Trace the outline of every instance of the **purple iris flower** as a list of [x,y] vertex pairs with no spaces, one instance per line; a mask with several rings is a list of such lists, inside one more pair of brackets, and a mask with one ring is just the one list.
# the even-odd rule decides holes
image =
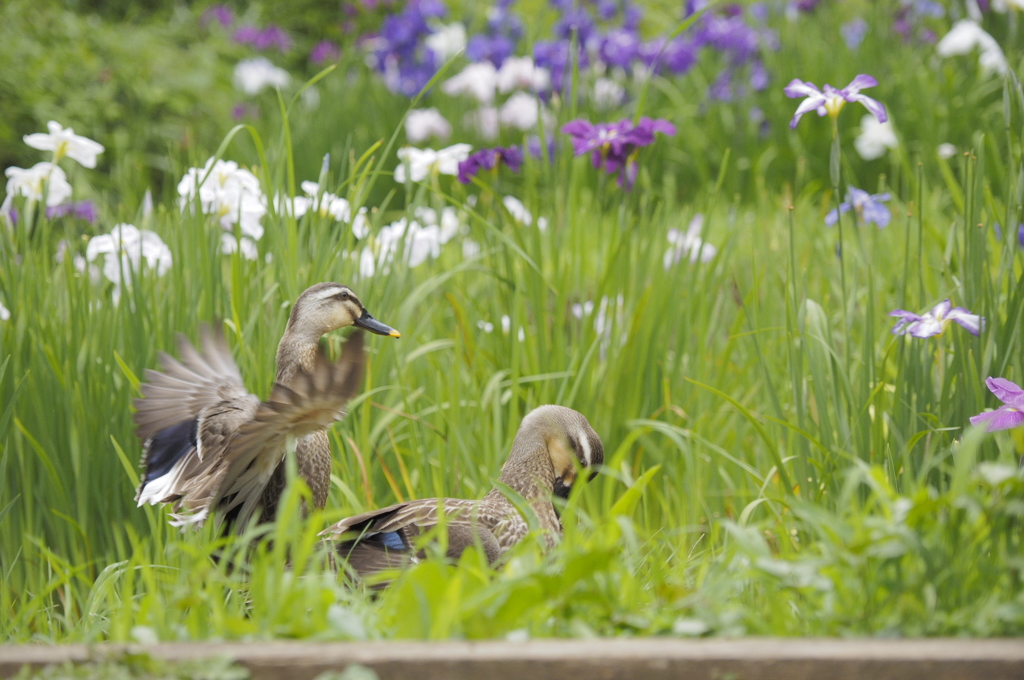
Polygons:
[[699,46],[691,40],[682,37],[678,37],[667,44],[664,39],[656,39],[641,44],[638,50],[638,57],[648,68],[660,73],[665,69],[675,75],[682,75],[686,73],[696,64]]
[[596,5],[597,17],[603,21],[608,21],[615,17],[619,10],[619,2],[616,0],[597,0]]
[[635,32],[623,29],[613,29],[604,35],[600,42],[598,51],[601,61],[610,66],[616,66],[625,69],[629,68],[635,58],[639,55],[640,41]]
[[834,209],[826,215],[825,222],[827,226],[835,226],[840,214],[853,210],[858,219],[864,223],[874,223],[880,228],[886,228],[891,220],[891,211],[882,203],[891,199],[891,195],[887,193],[871,195],[865,191],[852,186],[848,188],[847,200],[839,205],[839,209]]
[[595,125],[584,119],[578,119],[565,124],[561,129],[563,133],[571,136],[574,153],[577,156],[590,152],[595,152],[592,159],[595,167],[599,167],[602,159],[602,150],[616,154],[620,154],[628,142],[628,135],[632,128],[632,124],[628,119],[615,123],[602,123]]
[[698,34],[698,42],[704,44],[728,55],[734,64],[744,63],[759,51],[759,35],[757,31],[746,23],[741,15],[730,17],[710,14],[703,17],[702,28]]
[[749,6],[749,10],[752,16],[761,24],[767,23],[770,13],[769,9],[766,3],[762,2],[755,2]]
[[688,17],[701,10],[710,4],[710,0],[686,0],[684,7],[684,17]]
[[467,58],[474,62],[489,61],[497,67],[501,66],[503,62],[514,54],[517,43],[524,33],[523,22],[509,9],[515,0],[501,0],[488,12],[487,28],[486,32],[471,36],[467,42],[466,53]]
[[803,13],[810,13],[814,11],[820,2],[822,0],[796,0],[795,2],[791,2],[790,5],[795,11]]
[[261,31],[258,27],[250,25],[243,25],[236,30],[232,37],[233,41],[240,44],[252,45],[259,36]]
[[258,118],[261,113],[260,107],[254,104],[243,102],[239,102],[234,105],[232,111],[232,118],[237,121],[239,121]]
[[392,91],[400,93],[408,97],[413,97],[421,91],[437,71],[437,67],[433,52],[428,52],[420,61],[400,62],[396,69],[385,72],[384,82]]
[[514,42],[519,40],[524,35],[524,30],[523,21],[509,9],[513,2],[509,0],[504,0],[499,2],[489,13],[487,23],[488,31],[492,34],[499,34],[507,36]]
[[843,25],[840,28],[840,32],[849,49],[854,52],[859,48],[865,37],[868,30],[868,23],[862,18],[859,17]]
[[667,120],[642,117],[635,127],[629,119],[613,123],[594,124],[584,119],[578,119],[565,124],[560,130],[565,134],[570,135],[575,156],[590,153],[592,163],[595,168],[603,167],[606,172],[613,174],[621,170],[617,177],[618,184],[627,189],[631,189],[638,173],[638,165],[636,159],[639,148],[650,145],[655,140],[655,132],[674,136],[677,128]]
[[760,59],[756,59],[751,63],[750,72],[750,85],[753,90],[759,92],[765,90],[768,86],[770,79],[769,73]]
[[396,15],[391,15],[385,18],[381,28],[381,35],[387,42],[392,51],[400,52],[409,51],[415,48],[417,41],[420,36],[429,32],[429,27],[422,16],[414,12],[405,11]]
[[1024,249],[1024,223],[1019,225],[1018,232],[1018,243],[1021,248]]
[[[536,66],[547,68],[551,76],[552,90],[558,92],[562,91],[571,63],[570,41],[566,40],[556,41],[538,41],[534,43],[534,61]],[[577,59],[580,70],[585,69],[589,64],[586,52],[577,46]]]
[[711,99],[719,101],[728,102],[733,101],[735,95],[733,81],[733,73],[731,69],[726,68],[717,76],[715,80],[710,86],[708,90],[708,95]]
[[260,51],[274,47],[283,52],[289,52],[292,46],[291,39],[284,30],[277,26],[269,26],[263,29],[248,25],[238,27],[232,38],[234,42],[248,45]]
[[859,74],[844,88],[837,90],[827,83],[824,87],[824,91],[819,90],[813,83],[793,79],[783,90],[789,98],[805,97],[798,107],[790,124],[790,128],[795,128],[802,115],[813,110],[820,116],[830,115],[835,118],[847,102],[860,102],[881,124],[888,120],[885,107],[879,102],[860,93],[861,89],[873,87],[878,84],[876,79],[869,75]]
[[467,42],[466,55],[469,60],[474,62],[489,61],[499,68],[504,61],[512,55],[515,49],[515,44],[512,39],[504,35],[496,35],[478,34],[471,37]]
[[892,27],[893,32],[901,36],[905,43],[912,39],[915,27],[920,41],[928,43],[935,42],[934,32],[923,24],[923,20],[929,19],[943,18],[946,12],[942,4],[933,0],[904,0],[894,14],[894,21]]
[[569,40],[575,31],[577,37],[577,42],[581,45],[586,45],[597,30],[593,19],[584,7],[575,7],[564,11],[562,16],[554,27],[555,35],[565,40]]
[[623,15],[622,26],[627,30],[635,32],[639,29],[640,23],[643,17],[643,11],[637,4],[627,3],[623,11]]
[[941,18],[945,17],[946,11],[943,5],[935,0],[912,0],[911,4],[915,13],[920,17]]
[[46,210],[46,215],[48,219],[52,219],[70,216],[74,218],[83,220],[93,224],[97,221],[98,215],[95,204],[91,201],[87,200],[67,203],[49,207]]
[[285,53],[289,52],[292,47],[292,40],[284,30],[277,26],[272,25],[267,27],[260,32],[253,45],[257,50],[264,50],[272,48],[277,48],[280,52]]
[[436,54],[424,46],[424,39],[432,33],[427,19],[442,16],[448,11],[441,0],[410,0],[399,13],[390,15],[384,20],[373,56],[376,62],[376,68],[382,73],[385,84],[391,91],[413,96],[420,92],[437,71]]
[[[542,159],[542,147],[540,137],[536,135],[532,135],[527,140],[526,148],[528,152],[533,158]],[[555,153],[555,141],[551,138],[547,138],[547,161],[550,163],[554,161]]]
[[341,55],[341,49],[337,44],[329,40],[322,40],[315,45],[311,51],[309,58],[311,63],[316,64],[337,61]]
[[204,27],[215,21],[225,28],[229,28],[234,23],[234,14],[230,7],[223,5],[212,5],[204,12],[200,21]]
[[921,316],[904,310],[893,310],[889,315],[899,319],[892,330],[895,335],[910,335],[917,338],[927,338],[942,334],[953,321],[976,336],[984,329],[984,318],[972,313],[962,307],[953,307],[950,300],[946,299]]
[[1003,378],[995,378],[989,377],[986,381],[987,386],[993,394],[1003,402],[1002,406],[995,410],[982,413],[970,418],[971,425],[977,425],[987,422],[987,431],[991,432],[1008,429],[1024,425],[1024,390],[1016,384]]
[[487,170],[495,169],[500,161],[508,166],[513,172],[518,172],[523,162],[523,153],[518,147],[497,147],[489,149],[482,149],[472,154],[465,160],[460,162],[458,166],[458,178],[461,183],[468,184],[473,176],[482,169]]

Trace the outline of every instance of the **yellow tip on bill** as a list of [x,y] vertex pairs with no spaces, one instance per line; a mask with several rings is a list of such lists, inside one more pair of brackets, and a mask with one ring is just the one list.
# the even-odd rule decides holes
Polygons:
[[402,337],[400,332],[396,330],[392,330],[389,334],[390,337],[398,338]]

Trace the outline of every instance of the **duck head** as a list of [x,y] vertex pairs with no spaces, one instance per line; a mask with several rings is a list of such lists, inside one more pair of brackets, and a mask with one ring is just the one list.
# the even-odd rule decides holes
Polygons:
[[398,331],[374,318],[363,305],[356,294],[348,286],[331,282],[315,284],[302,293],[293,306],[286,330],[286,335],[293,334],[301,336],[318,338],[324,334],[340,328],[355,326],[377,334],[397,338],[401,335]]
[[[540,458],[535,462],[543,467],[549,462],[553,473],[550,492],[562,498],[568,498],[574,483],[583,469],[590,469],[589,479],[597,474],[595,468],[603,463],[604,456],[603,445],[599,436],[582,414],[570,408],[554,405],[546,405],[534,409],[524,418],[514,441],[512,453],[503,473],[508,469],[510,480],[530,474],[529,458]],[[550,460],[544,461],[545,456]]]

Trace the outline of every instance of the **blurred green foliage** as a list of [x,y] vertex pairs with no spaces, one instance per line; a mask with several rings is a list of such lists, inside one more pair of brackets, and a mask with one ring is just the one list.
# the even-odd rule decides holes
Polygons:
[[18,67],[0,69],[0,166],[16,165],[25,167],[39,160],[37,153],[20,142],[27,130],[44,130],[46,121],[54,119],[102,142],[108,148],[99,161],[110,182],[100,188],[135,193],[177,178],[165,176],[180,153],[198,144],[204,150],[222,136],[224,121],[230,120],[234,102],[229,55],[238,55],[239,49],[222,36],[202,34],[193,15],[180,7],[163,19],[124,24],[97,15],[79,14],[48,0],[11,0],[0,7],[0,62]]

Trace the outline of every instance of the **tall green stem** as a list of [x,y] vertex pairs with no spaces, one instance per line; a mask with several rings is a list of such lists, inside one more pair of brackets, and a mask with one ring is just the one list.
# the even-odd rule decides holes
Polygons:
[[838,255],[839,259],[842,309],[842,314],[847,347],[849,343],[849,331],[847,319],[847,301],[845,281],[845,251],[843,237],[843,220],[840,205],[842,201],[841,186],[841,150],[837,118],[832,117],[832,140],[830,160],[830,173],[836,204],[839,247]]

